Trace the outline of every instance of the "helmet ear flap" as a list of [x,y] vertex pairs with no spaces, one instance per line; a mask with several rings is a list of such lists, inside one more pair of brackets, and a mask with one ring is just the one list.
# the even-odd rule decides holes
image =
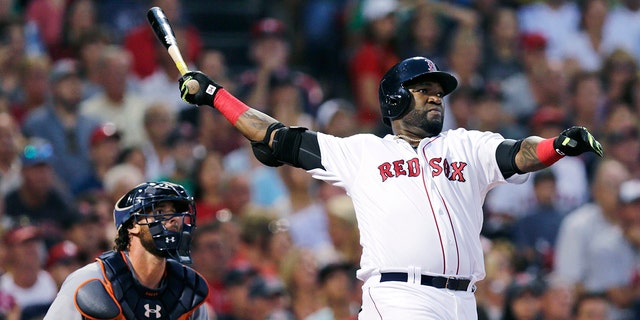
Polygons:
[[391,107],[387,115],[390,119],[395,119],[403,115],[408,109],[410,105],[411,101],[411,95],[408,90],[401,86],[400,86],[395,94],[389,95],[386,98],[386,103]]

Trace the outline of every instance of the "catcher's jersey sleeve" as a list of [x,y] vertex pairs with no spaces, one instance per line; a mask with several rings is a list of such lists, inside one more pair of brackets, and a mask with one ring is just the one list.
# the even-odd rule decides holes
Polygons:
[[[420,268],[425,273],[466,276],[480,279],[484,277],[484,265],[479,236],[483,219],[482,206],[487,192],[498,184],[507,182],[499,170],[495,156],[496,148],[504,139],[500,134],[459,129],[447,131],[435,137],[423,140],[415,150],[405,141],[389,135],[382,139],[371,134],[363,134],[345,138],[339,138],[318,133],[318,137],[324,170],[316,169],[310,171],[314,177],[342,186],[352,198],[357,215],[363,249],[359,277],[364,280],[374,272],[387,269],[405,269],[410,266]],[[527,175],[514,175],[508,182],[521,182],[526,180]]]
[[75,271],[68,276],[63,283],[56,297],[44,318],[46,320],[66,319],[73,320],[82,320],[82,316],[75,307],[74,299],[75,291],[81,284],[90,279],[102,279],[102,273],[97,263],[91,263]]

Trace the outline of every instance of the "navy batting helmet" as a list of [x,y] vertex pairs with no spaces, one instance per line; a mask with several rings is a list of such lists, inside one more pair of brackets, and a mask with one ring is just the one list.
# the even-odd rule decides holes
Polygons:
[[[185,188],[180,185],[169,182],[145,182],[134,188],[117,201],[114,210],[114,219],[117,230],[128,221],[134,218],[136,223],[148,225],[156,247],[160,251],[165,252],[171,257],[183,263],[191,263],[190,251],[191,233],[195,228],[196,211],[193,197],[189,195]],[[176,212],[157,212],[156,207],[163,202],[171,202]],[[181,219],[179,230],[170,230],[165,227],[166,222],[176,218]]]
[[457,87],[458,83],[455,77],[448,73],[439,71],[436,65],[429,59],[422,57],[413,57],[404,60],[393,66],[383,77],[380,83],[379,90],[379,100],[383,121],[386,125],[390,126],[392,120],[399,118],[407,112],[411,104],[412,96],[405,87],[408,83],[423,80],[432,80],[438,82],[442,87],[444,91],[444,96],[450,93]]

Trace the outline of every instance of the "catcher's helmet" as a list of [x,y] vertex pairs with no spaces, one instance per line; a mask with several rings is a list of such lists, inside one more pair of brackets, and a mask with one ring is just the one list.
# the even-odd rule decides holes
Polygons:
[[386,125],[390,126],[392,120],[399,118],[407,111],[411,103],[412,96],[404,86],[408,83],[427,79],[438,82],[442,87],[444,91],[444,96],[450,93],[457,87],[458,83],[455,77],[448,73],[439,71],[436,65],[429,59],[422,57],[413,57],[404,60],[393,66],[383,77],[380,83],[379,90],[379,100],[383,121]]
[[[128,221],[134,218],[136,223],[148,225],[157,249],[167,253],[169,257],[173,258],[183,263],[191,263],[190,250],[191,233],[195,228],[196,211],[193,197],[190,196],[184,187],[170,182],[145,182],[134,188],[117,201],[114,210],[114,221],[118,230]],[[164,202],[171,202],[175,209],[175,213],[156,213],[156,206]],[[167,221],[176,218],[181,219],[180,230],[169,230],[164,226]],[[150,223],[146,218],[152,218]]]

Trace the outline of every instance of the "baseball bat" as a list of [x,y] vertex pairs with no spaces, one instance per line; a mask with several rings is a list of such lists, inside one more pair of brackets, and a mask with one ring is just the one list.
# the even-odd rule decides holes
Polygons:
[[[147,18],[150,25],[156,36],[167,50],[169,55],[174,62],[181,75],[183,75],[189,71],[187,66],[181,54],[173,29],[170,24],[168,19],[161,8],[157,7],[151,7],[147,13]],[[186,85],[190,94],[194,94],[198,92],[199,88],[199,84],[196,79],[192,79],[187,81]]]

